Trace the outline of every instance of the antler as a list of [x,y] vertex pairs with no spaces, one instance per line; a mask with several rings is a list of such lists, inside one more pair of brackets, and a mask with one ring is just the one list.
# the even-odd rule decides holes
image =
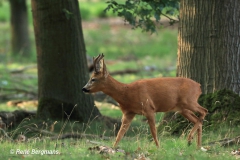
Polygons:
[[93,56],[93,66],[96,73],[100,72],[101,66],[101,64],[99,63],[102,58],[104,57],[103,53],[101,54],[99,54],[95,59]]

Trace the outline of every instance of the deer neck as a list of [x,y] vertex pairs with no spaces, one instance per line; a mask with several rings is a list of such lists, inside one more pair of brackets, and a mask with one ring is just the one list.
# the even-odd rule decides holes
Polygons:
[[102,91],[106,94],[110,96],[117,101],[117,102],[121,104],[121,102],[124,98],[126,89],[127,88],[127,84],[124,84],[116,80],[112,77],[109,74],[106,80],[106,85]]

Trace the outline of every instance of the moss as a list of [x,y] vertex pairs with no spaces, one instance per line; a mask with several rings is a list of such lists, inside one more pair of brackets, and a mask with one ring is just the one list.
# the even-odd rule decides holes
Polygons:
[[[240,124],[240,96],[231,91],[227,90],[224,89],[216,92],[203,95],[202,94],[199,98],[199,104],[204,107],[208,109],[208,113],[205,119],[203,126],[205,130],[209,130],[209,129],[213,130],[219,128],[221,125],[226,124],[231,124],[234,126],[236,126]],[[166,113],[163,119],[163,123],[160,124],[158,128],[159,132],[163,132],[167,130],[164,128],[168,128],[168,132],[172,134],[177,134],[177,135],[181,134],[186,130],[190,129],[192,126],[188,121],[180,115],[173,113]]]
[[239,114],[240,112],[240,96],[231,91],[227,90],[224,89],[224,90],[217,91],[217,92],[204,95],[202,95],[199,99],[199,104],[203,106],[208,109],[209,114],[207,115],[205,119],[208,121],[208,125],[210,125],[214,127],[214,128],[217,127],[223,123],[230,123],[233,125],[239,125],[240,123],[240,118]]

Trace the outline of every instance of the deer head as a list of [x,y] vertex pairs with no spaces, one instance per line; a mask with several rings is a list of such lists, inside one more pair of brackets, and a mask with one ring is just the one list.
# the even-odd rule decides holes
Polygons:
[[105,83],[104,84],[105,80],[108,76],[109,75],[105,65],[103,57],[105,56],[103,54],[99,54],[95,59],[93,56],[93,63],[94,71],[90,78],[90,79],[86,85],[82,88],[82,91],[86,93],[92,93],[96,92],[101,91],[102,87],[104,87]]

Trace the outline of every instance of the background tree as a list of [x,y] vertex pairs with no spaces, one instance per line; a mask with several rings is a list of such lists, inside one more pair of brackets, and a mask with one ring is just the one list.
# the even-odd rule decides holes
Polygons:
[[32,0],[32,9],[35,35],[37,52],[38,72],[39,105],[37,112],[38,117],[43,118],[61,119],[65,115],[71,113],[71,118],[83,122],[85,122],[100,115],[99,111],[94,105],[92,96],[83,94],[81,89],[88,80],[89,76],[86,59],[86,51],[83,37],[80,12],[79,11],[79,5],[77,0]]
[[26,2],[25,0],[9,0],[10,4],[11,18],[11,53],[14,55],[18,55],[22,56],[27,57],[30,55],[30,44],[28,26],[28,18]]
[[240,40],[239,38],[240,34],[239,28],[240,24],[240,3],[238,0],[222,1],[215,0],[209,1],[204,1],[192,0],[186,1],[182,0],[180,3],[180,13],[179,15],[180,19],[178,37],[178,59],[177,76],[188,77],[193,79],[201,83],[203,93],[209,93],[223,89],[228,89],[240,94],[240,46],[239,48]]

